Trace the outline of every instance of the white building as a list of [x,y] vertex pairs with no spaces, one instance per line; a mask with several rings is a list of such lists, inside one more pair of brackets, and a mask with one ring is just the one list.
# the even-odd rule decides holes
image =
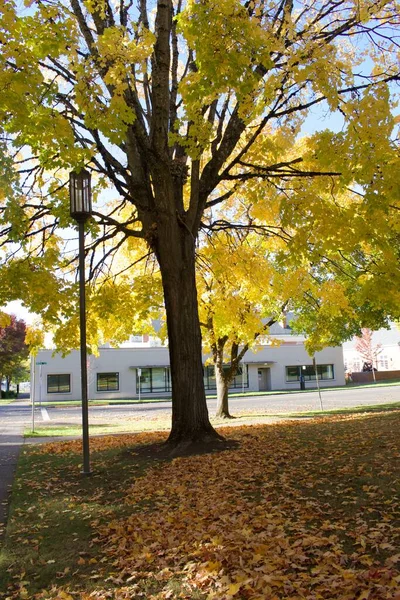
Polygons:
[[[88,399],[110,399],[166,396],[171,394],[171,384],[168,348],[164,346],[148,345],[149,340],[144,341],[141,348],[139,340],[135,339],[130,347],[110,348],[106,347],[100,348],[98,357],[92,356],[88,357]],[[231,387],[232,391],[296,390],[300,388],[300,377],[304,378],[306,388],[316,387],[316,378],[312,359],[307,353],[304,346],[304,337],[290,335],[290,331],[281,329],[280,335],[275,336],[282,342],[279,346],[274,344],[262,345],[256,350],[245,353],[242,366]],[[64,357],[52,350],[41,350],[37,355],[31,375],[31,383],[35,396],[35,401],[76,400],[81,399],[80,384],[80,355],[77,350]],[[319,382],[321,387],[344,385],[344,368],[342,346],[323,350],[315,355]],[[216,387],[213,366],[204,365],[204,380],[207,393],[215,393]],[[204,364],[208,357],[204,356]]]
[[[375,366],[378,371],[396,371],[400,370],[400,332],[394,323],[391,322],[390,329],[383,329],[373,332],[372,339],[373,346],[381,345]],[[345,370],[349,372],[358,372],[362,371],[365,360],[356,349],[357,339],[353,339],[343,344],[343,353],[345,366]]]

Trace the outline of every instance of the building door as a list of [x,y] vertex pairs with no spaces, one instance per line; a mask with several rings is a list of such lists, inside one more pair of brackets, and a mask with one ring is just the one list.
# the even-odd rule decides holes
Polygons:
[[270,368],[258,368],[258,373],[259,391],[266,391],[271,389],[271,377]]

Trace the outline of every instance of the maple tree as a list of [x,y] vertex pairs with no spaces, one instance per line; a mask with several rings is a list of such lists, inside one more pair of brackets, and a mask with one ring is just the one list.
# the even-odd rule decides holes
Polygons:
[[0,326],[0,382],[6,377],[7,389],[8,392],[10,384],[13,379],[18,379],[21,372],[21,368],[27,358],[29,351],[28,347],[25,342],[26,328],[25,322],[21,319],[17,319],[15,315],[10,315],[8,324],[4,326]]
[[[290,248],[299,257],[310,240],[310,219],[321,215],[325,203],[333,211],[335,184],[346,194],[348,205],[365,193],[356,208],[359,216],[377,207],[376,192],[394,200],[396,155],[389,116],[392,105],[390,82],[399,78],[395,29],[399,22],[399,3],[393,0],[321,0],[315,3],[224,0],[206,2],[167,0],[111,3],[107,0],[30,0],[25,11],[13,0],[0,7],[0,115],[4,133],[1,144],[1,235],[5,258],[1,268],[1,300],[20,298],[49,322],[61,326],[71,317],[78,293],[72,276],[77,259],[66,255],[66,232],[72,223],[68,210],[67,171],[87,167],[94,173],[94,220],[87,225],[87,255],[91,279],[107,270],[127,239],[144,240],[159,263],[166,310],[173,393],[171,443],[217,438],[209,422],[205,400],[201,356],[201,339],[195,280],[195,249],[200,230],[212,230],[221,218],[235,228],[225,207],[228,200],[245,193],[263,226],[268,224],[269,205],[273,196],[287,200],[281,215],[299,229]],[[344,134],[325,132],[298,143],[303,124],[311,108],[321,106],[344,117]],[[314,254],[320,253],[326,240],[332,245],[344,214],[336,214],[336,220],[324,228],[316,217]],[[388,243],[375,249],[394,269],[399,267],[388,241],[395,233],[391,219],[384,240]],[[119,197],[118,203],[101,202],[100,193],[111,186]],[[398,219],[396,201],[385,200],[388,210]],[[269,183],[270,193],[261,197],[258,187],[263,182]],[[385,128],[376,124],[376,114],[386,116]],[[102,243],[113,240],[112,247],[102,253]],[[351,242],[359,243],[357,227]],[[349,241],[342,240],[350,253]]]
[[359,337],[356,337],[356,341],[355,348],[356,350],[366,362],[370,368],[372,372],[374,381],[375,381],[375,370],[377,366],[377,359],[378,355],[382,352],[382,344],[375,344],[373,341],[373,332],[367,328],[363,328],[361,332],[363,334]]
[[204,351],[210,353],[209,361],[214,367],[217,395],[217,403],[216,416],[230,418],[228,398],[229,388],[240,367],[243,358],[249,348],[253,347],[262,335],[267,335],[270,326],[282,317],[287,302],[283,299],[282,276],[275,263],[274,254],[282,244],[280,237],[266,232],[262,235],[247,228],[241,231],[235,232],[223,229],[214,233],[198,252],[198,263],[197,286],[199,298],[199,311]]
[[15,384],[16,388],[16,397],[18,398],[21,383],[28,382],[30,379],[30,365],[29,360],[25,360],[17,363],[11,368],[7,377],[7,387],[9,388],[9,382]]

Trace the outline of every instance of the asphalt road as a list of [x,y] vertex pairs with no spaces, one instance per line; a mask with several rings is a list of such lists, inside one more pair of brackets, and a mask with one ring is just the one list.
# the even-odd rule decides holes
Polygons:
[[[264,414],[281,415],[288,413],[320,410],[320,403],[317,391],[277,395],[237,397],[230,399],[230,408],[232,413],[248,409],[252,412],[262,411]],[[364,406],[400,401],[400,386],[388,386],[386,387],[366,387],[331,390],[323,390],[321,395],[324,409],[338,409],[347,407]],[[115,421],[136,416],[151,418],[162,413],[171,413],[171,402],[167,402],[101,406],[90,406],[89,410],[91,418],[98,423]],[[28,426],[32,420],[32,411],[28,401],[20,401],[4,406],[0,406],[0,438],[7,433],[24,426]],[[80,423],[81,419],[81,410],[79,406],[35,408],[35,422],[39,423],[45,421],[54,425]],[[216,399],[209,399],[207,403],[211,414],[215,413]]]

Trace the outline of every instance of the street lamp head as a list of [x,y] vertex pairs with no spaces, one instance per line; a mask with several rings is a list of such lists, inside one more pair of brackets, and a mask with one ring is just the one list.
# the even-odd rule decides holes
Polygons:
[[69,184],[70,206],[70,213],[73,218],[78,221],[85,221],[91,216],[92,212],[91,189],[91,176],[89,172],[83,169],[78,172],[70,172]]

